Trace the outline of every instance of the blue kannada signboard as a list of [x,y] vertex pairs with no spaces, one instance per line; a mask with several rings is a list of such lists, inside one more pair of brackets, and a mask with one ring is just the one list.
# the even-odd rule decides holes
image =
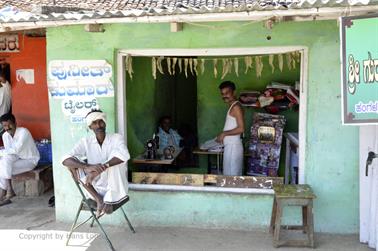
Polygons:
[[352,17],[341,17],[341,39],[342,73],[342,92],[343,124],[355,125],[370,124],[378,124],[378,14],[368,16]]

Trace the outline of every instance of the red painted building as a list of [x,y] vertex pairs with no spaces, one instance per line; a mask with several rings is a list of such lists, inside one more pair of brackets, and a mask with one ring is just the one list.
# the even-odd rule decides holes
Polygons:
[[[6,48],[6,38],[0,36],[0,60],[3,60],[10,65],[10,80],[12,91],[12,112],[16,117],[18,125],[29,129],[36,140],[44,138],[50,139],[50,122],[48,98],[46,67],[46,37],[38,37],[28,36],[24,34],[18,34],[18,51],[9,52],[9,48]],[[34,72],[34,80],[29,83],[22,78],[17,76],[16,72],[22,70],[27,70],[28,74]]]

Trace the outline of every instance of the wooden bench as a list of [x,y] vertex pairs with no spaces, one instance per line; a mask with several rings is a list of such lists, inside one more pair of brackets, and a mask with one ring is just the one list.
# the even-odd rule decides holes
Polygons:
[[12,176],[12,184],[15,192],[17,196],[40,196],[46,191],[53,187],[52,167],[51,163],[46,165],[39,165],[33,170],[16,175]]
[[[313,201],[316,197],[313,192],[309,185],[274,185],[273,190],[274,188],[275,193],[272,211],[270,227],[270,233],[273,233],[273,243],[274,247],[284,246],[303,246],[314,247],[314,238],[313,207]],[[286,226],[281,225],[281,219],[284,206],[298,206],[302,207],[302,225]],[[280,229],[295,230],[302,230],[307,236],[307,240],[280,240]]]

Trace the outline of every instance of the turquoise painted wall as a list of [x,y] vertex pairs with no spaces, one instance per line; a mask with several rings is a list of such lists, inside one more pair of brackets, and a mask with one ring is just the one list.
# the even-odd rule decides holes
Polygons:
[[[313,22],[285,22],[277,24],[270,30],[265,29],[261,23],[247,24],[238,22],[216,23],[209,23],[198,26],[185,24],[183,32],[171,33],[168,24],[127,24],[105,25],[105,33],[87,33],[82,26],[76,26],[52,28],[47,29],[47,60],[66,59],[105,59],[115,67],[115,53],[117,49],[158,48],[210,48],[276,46],[300,45],[308,47],[309,53],[307,116],[306,182],[312,186],[318,197],[314,207],[316,231],[344,233],[358,233],[358,129],[354,127],[345,127],[341,125],[339,50],[339,35],[336,21],[315,21]],[[131,219],[138,225],[186,226],[248,229],[256,227],[267,226],[273,197],[266,195],[251,195],[217,194],[178,192],[170,193],[131,191],[132,203],[127,207]],[[87,134],[84,126],[73,126],[62,113],[59,100],[50,100],[51,123],[54,159],[54,176],[56,199],[56,215],[58,220],[69,221],[73,219],[75,207],[72,203],[72,196],[79,200],[78,195],[69,176],[60,163],[61,156],[69,150],[79,137]],[[136,131],[150,131],[147,127],[135,127],[141,121],[152,122],[154,118],[140,116],[129,122],[128,138],[137,142]],[[98,102],[111,118],[108,123],[109,131],[114,131],[114,121],[115,107],[113,98],[103,98]],[[152,98],[153,93],[136,90],[134,94],[139,96],[145,100],[144,107],[139,107],[140,103],[127,102],[127,109],[153,109],[149,103]],[[118,224],[123,221],[118,214],[107,218],[107,223]],[[146,69],[144,76],[134,76],[135,81],[139,77],[143,82],[151,78],[150,69]],[[293,212],[289,212],[287,220],[294,219]],[[224,108],[219,108],[219,113],[224,114]],[[267,40],[267,35],[271,36],[271,40]]]

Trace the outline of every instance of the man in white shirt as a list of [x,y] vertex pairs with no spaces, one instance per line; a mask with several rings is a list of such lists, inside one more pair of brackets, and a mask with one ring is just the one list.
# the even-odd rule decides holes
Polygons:
[[11,183],[11,176],[14,175],[29,171],[35,168],[40,158],[40,155],[31,134],[28,129],[21,127],[17,127],[14,115],[9,113],[0,117],[0,121],[5,131],[5,132],[2,136],[4,148],[1,152],[2,156],[0,160],[0,206],[11,203],[10,198],[16,196]]
[[[128,189],[127,174],[127,161],[131,158],[127,149],[122,135],[113,133],[106,133],[106,114],[99,110],[94,110],[87,114],[86,119],[87,126],[94,132],[94,135],[82,139],[77,143],[69,154],[63,158],[63,165],[69,168],[74,178],[80,181],[91,197],[96,201],[97,207],[97,217],[105,213],[110,214],[113,209],[113,205],[118,203],[127,198]],[[87,164],[80,160],[87,159]]]
[[11,87],[9,83],[6,79],[5,74],[6,73],[2,72],[0,74],[0,116],[1,116],[9,112],[10,111],[11,103]]

